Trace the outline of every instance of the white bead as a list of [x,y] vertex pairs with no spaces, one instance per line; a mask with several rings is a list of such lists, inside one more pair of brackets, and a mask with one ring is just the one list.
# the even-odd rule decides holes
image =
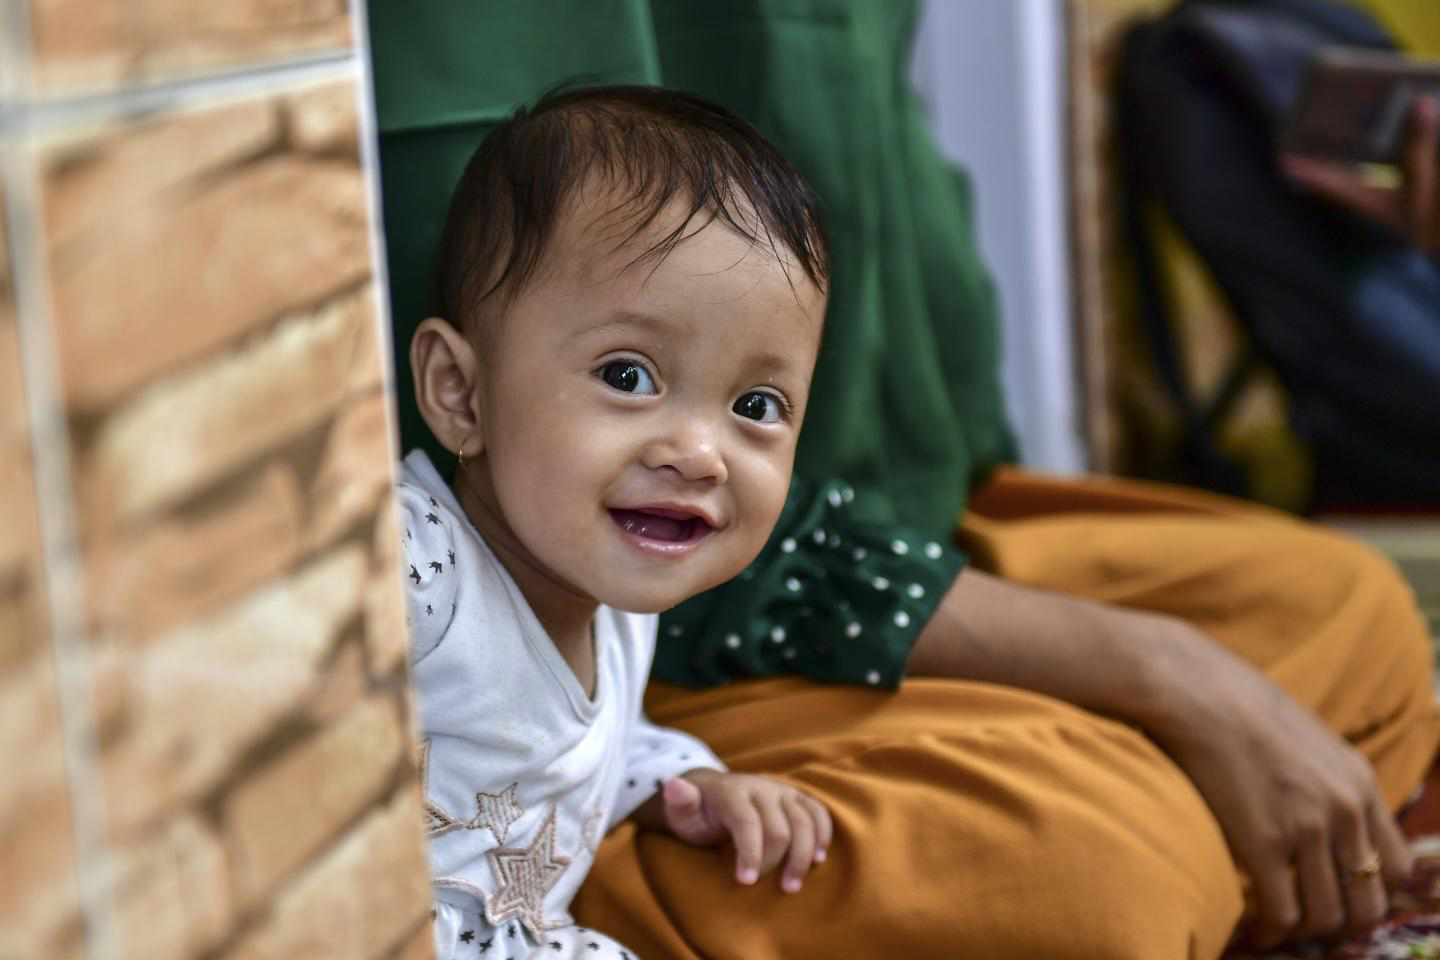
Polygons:
[[878,685],[881,680],[881,676],[879,672],[875,670],[871,670],[866,675],[865,679],[868,684],[873,685]]
[[853,559],[857,562],[861,561],[868,554],[864,547],[857,547],[852,553]]
[[787,660],[793,660],[797,653],[796,649],[792,647],[787,647],[782,653],[783,658]]
[[841,542],[839,535],[833,533],[829,535],[828,541],[828,545],[832,547],[838,547]]
[[910,597],[916,599],[923,597],[925,592],[923,587],[917,583],[913,583],[907,588],[907,592]]
[[826,532],[822,529],[817,529],[813,535],[814,542],[817,544],[824,544],[826,537]]
[[680,637],[683,633],[683,627],[679,625],[671,625],[668,629],[668,635],[672,637]]
[[862,631],[862,627],[860,623],[856,622],[852,622],[847,625],[845,632],[847,637],[852,639],[858,637]]
[[898,540],[892,541],[891,548],[896,555],[906,555],[908,552],[908,546],[904,541]]
[[910,622],[910,617],[904,610],[898,610],[894,615],[894,621],[897,626],[903,628],[908,626]]
[[799,592],[801,589],[801,583],[796,577],[790,577],[785,582],[786,588],[793,592]]
[[871,581],[873,587],[877,590],[884,590],[888,588],[890,584],[888,580],[884,577],[878,576]]
[[842,499],[847,503],[853,501],[855,495],[852,487],[846,486],[842,492]]
[[775,626],[770,633],[771,639],[776,643],[780,643],[784,641],[786,636],[786,632],[784,628],[780,626]]
[[741,645],[741,638],[738,634],[732,633],[726,636],[725,640],[726,646],[732,649],[738,649]]
[[943,551],[941,547],[938,543],[932,541],[926,544],[924,548],[924,552],[927,557],[931,559],[939,559]]
[[788,537],[781,541],[780,548],[783,553],[792,553],[796,548],[796,541],[792,538]]
[[840,507],[842,503],[842,496],[839,490],[833,489],[829,491],[827,498],[832,507]]

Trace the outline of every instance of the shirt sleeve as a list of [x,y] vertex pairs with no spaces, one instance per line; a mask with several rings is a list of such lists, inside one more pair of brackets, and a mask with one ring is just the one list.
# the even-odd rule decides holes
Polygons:
[[681,731],[653,724],[642,713],[627,745],[626,768],[617,799],[606,827],[607,831],[632,814],[638,807],[659,790],[665,781],[693,769],[704,768],[725,772],[729,769],[701,740]]
[[403,483],[398,485],[399,512],[402,523],[401,538],[407,600],[407,624],[410,636],[410,661],[415,664],[439,646],[454,616],[458,581],[454,568],[454,517],[422,489]]
[[865,518],[856,492],[843,481],[812,484],[796,477],[773,535],[752,565],[732,580],[663,614],[652,675],[658,679],[694,687],[711,686],[744,677],[798,674],[825,682],[893,688],[903,679],[913,643],[966,563],[966,555],[951,544],[896,524]]

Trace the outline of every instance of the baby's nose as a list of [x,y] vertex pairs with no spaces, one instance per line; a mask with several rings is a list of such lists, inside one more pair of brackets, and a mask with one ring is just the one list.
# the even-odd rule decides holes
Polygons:
[[674,470],[685,480],[693,482],[709,482],[717,485],[725,483],[728,478],[728,472],[721,447],[713,431],[702,424],[689,423],[648,445],[642,460],[646,467],[656,470]]

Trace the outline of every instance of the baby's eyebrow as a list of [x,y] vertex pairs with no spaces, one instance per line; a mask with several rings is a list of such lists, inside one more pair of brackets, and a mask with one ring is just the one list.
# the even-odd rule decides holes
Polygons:
[[670,330],[673,326],[665,318],[655,315],[625,310],[621,310],[606,315],[591,323],[585,324],[571,334],[571,339],[595,334],[622,331],[633,331],[653,333],[661,333]]

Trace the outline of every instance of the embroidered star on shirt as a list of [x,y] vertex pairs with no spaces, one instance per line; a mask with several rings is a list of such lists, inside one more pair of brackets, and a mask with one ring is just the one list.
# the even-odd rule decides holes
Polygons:
[[498,844],[505,844],[509,827],[524,814],[524,810],[515,797],[519,783],[513,783],[497,794],[481,792],[476,794],[478,814],[465,825],[470,829],[489,829]]
[[497,848],[485,852],[498,883],[496,891],[487,898],[486,911],[492,924],[496,926],[512,918],[519,920],[537,940],[541,938],[543,922],[543,899],[569,865],[570,859],[555,854],[556,812],[553,808],[527,848]]
[[581,832],[581,841],[584,848],[593,854],[597,851],[602,832],[604,815],[603,811],[595,810],[582,825]]
[[461,826],[462,822],[430,800],[428,790],[429,757],[431,745],[431,740],[427,738],[417,745],[417,764],[424,808],[423,827],[425,836],[436,836]]

